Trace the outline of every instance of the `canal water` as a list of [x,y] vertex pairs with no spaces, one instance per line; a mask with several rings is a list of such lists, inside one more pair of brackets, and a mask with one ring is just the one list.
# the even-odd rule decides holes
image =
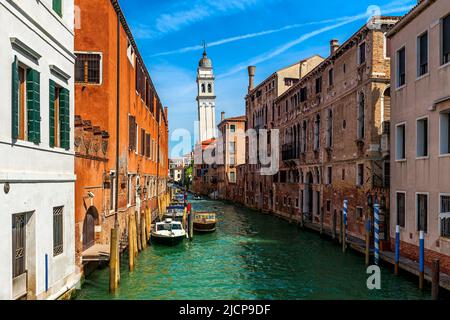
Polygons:
[[394,276],[390,266],[382,268],[381,282],[382,286],[381,290],[368,290],[366,283],[368,277],[363,256],[350,251],[343,254],[340,247],[331,241],[320,237],[318,233],[301,229],[278,218],[235,206],[233,204],[214,201],[191,201],[194,210],[216,211],[220,220],[216,234],[196,235],[192,242],[187,241],[176,247],[152,246],[138,256],[134,273],[128,273],[127,258],[126,254],[121,261],[121,283],[118,292],[114,295],[108,294],[109,274],[108,268],[97,270],[88,277],[78,294],[77,299],[93,300],[100,299],[165,299],[195,299],[206,300],[225,299],[229,300],[246,299],[311,299],[315,300],[330,299],[429,299],[430,291],[420,292],[415,278]]

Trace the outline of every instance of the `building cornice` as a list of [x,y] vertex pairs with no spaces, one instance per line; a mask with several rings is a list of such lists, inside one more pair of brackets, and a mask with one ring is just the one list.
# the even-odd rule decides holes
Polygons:
[[405,15],[400,19],[386,35],[389,38],[393,37],[396,34],[400,31],[413,20],[432,4],[437,1],[435,0],[419,0],[420,2],[415,6]]

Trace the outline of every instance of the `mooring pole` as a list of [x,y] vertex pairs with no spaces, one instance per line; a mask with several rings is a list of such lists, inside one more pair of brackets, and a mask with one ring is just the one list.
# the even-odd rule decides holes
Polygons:
[[439,259],[435,259],[433,262],[432,279],[432,299],[434,300],[438,300],[439,298],[440,275],[440,261]]
[[110,283],[109,285],[110,289],[110,293],[115,293],[118,286],[118,275],[117,271],[118,259],[118,233],[116,228],[112,228],[114,229],[111,229],[110,252],[110,266],[109,264],[110,272]]
[[370,239],[371,227],[371,223],[370,214],[366,222],[366,226],[365,243],[365,262],[366,266],[369,266],[370,264]]
[[379,242],[379,211],[380,207],[377,201],[374,205],[374,261],[377,266],[379,265],[379,247],[380,249]]
[[128,243],[129,263],[129,268],[130,272],[133,272],[134,270],[134,250],[133,245],[134,247],[133,234],[133,226],[132,228],[133,221],[131,213],[128,217]]
[[347,234],[347,222],[348,204],[348,200],[344,200],[343,217],[343,232],[342,245],[342,249],[345,254],[346,250],[346,244],[347,238],[346,240]]
[[424,258],[425,260],[424,253],[424,231],[420,231],[419,248],[420,251],[419,256],[419,262],[420,266],[419,275],[419,289],[422,290],[424,289]]
[[398,224],[396,227],[396,231],[395,248],[395,268],[394,273],[395,271],[395,275],[397,275],[399,274],[399,270],[400,252],[400,227]]

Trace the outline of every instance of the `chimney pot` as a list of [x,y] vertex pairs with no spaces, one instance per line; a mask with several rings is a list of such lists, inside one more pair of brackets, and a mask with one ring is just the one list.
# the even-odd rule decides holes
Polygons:
[[334,54],[336,52],[340,45],[339,46],[339,41],[336,39],[332,39],[330,42],[330,55]]
[[221,112],[221,121],[224,121],[225,119],[225,112]]
[[256,66],[250,66],[248,67],[249,83],[248,92],[252,91],[254,88],[254,79],[256,68]]

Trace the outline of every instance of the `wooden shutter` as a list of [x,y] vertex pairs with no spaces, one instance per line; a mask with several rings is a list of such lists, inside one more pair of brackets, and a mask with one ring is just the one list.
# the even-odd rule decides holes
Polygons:
[[137,125],[134,116],[129,115],[129,150],[131,151],[135,151],[136,149],[136,143]]
[[53,0],[53,9],[61,18],[62,16],[62,0]]
[[[445,55],[450,54],[450,15],[443,19],[443,54]],[[447,62],[449,61],[444,61]]]
[[55,98],[56,100],[55,93],[55,83],[52,79],[49,82],[49,144],[52,149],[55,145]]
[[27,71],[27,105],[28,127],[28,140],[36,144],[40,144],[40,74],[36,70],[29,68]]
[[150,134],[146,134],[146,140],[145,151],[146,149],[145,154],[148,159],[150,156]]
[[17,139],[19,135],[19,80],[18,61],[17,56],[14,56],[14,61],[12,65],[12,137],[13,139]]
[[65,88],[61,88],[60,93],[60,106],[59,115],[60,135],[61,147],[66,150],[70,150],[70,94],[69,90]]

